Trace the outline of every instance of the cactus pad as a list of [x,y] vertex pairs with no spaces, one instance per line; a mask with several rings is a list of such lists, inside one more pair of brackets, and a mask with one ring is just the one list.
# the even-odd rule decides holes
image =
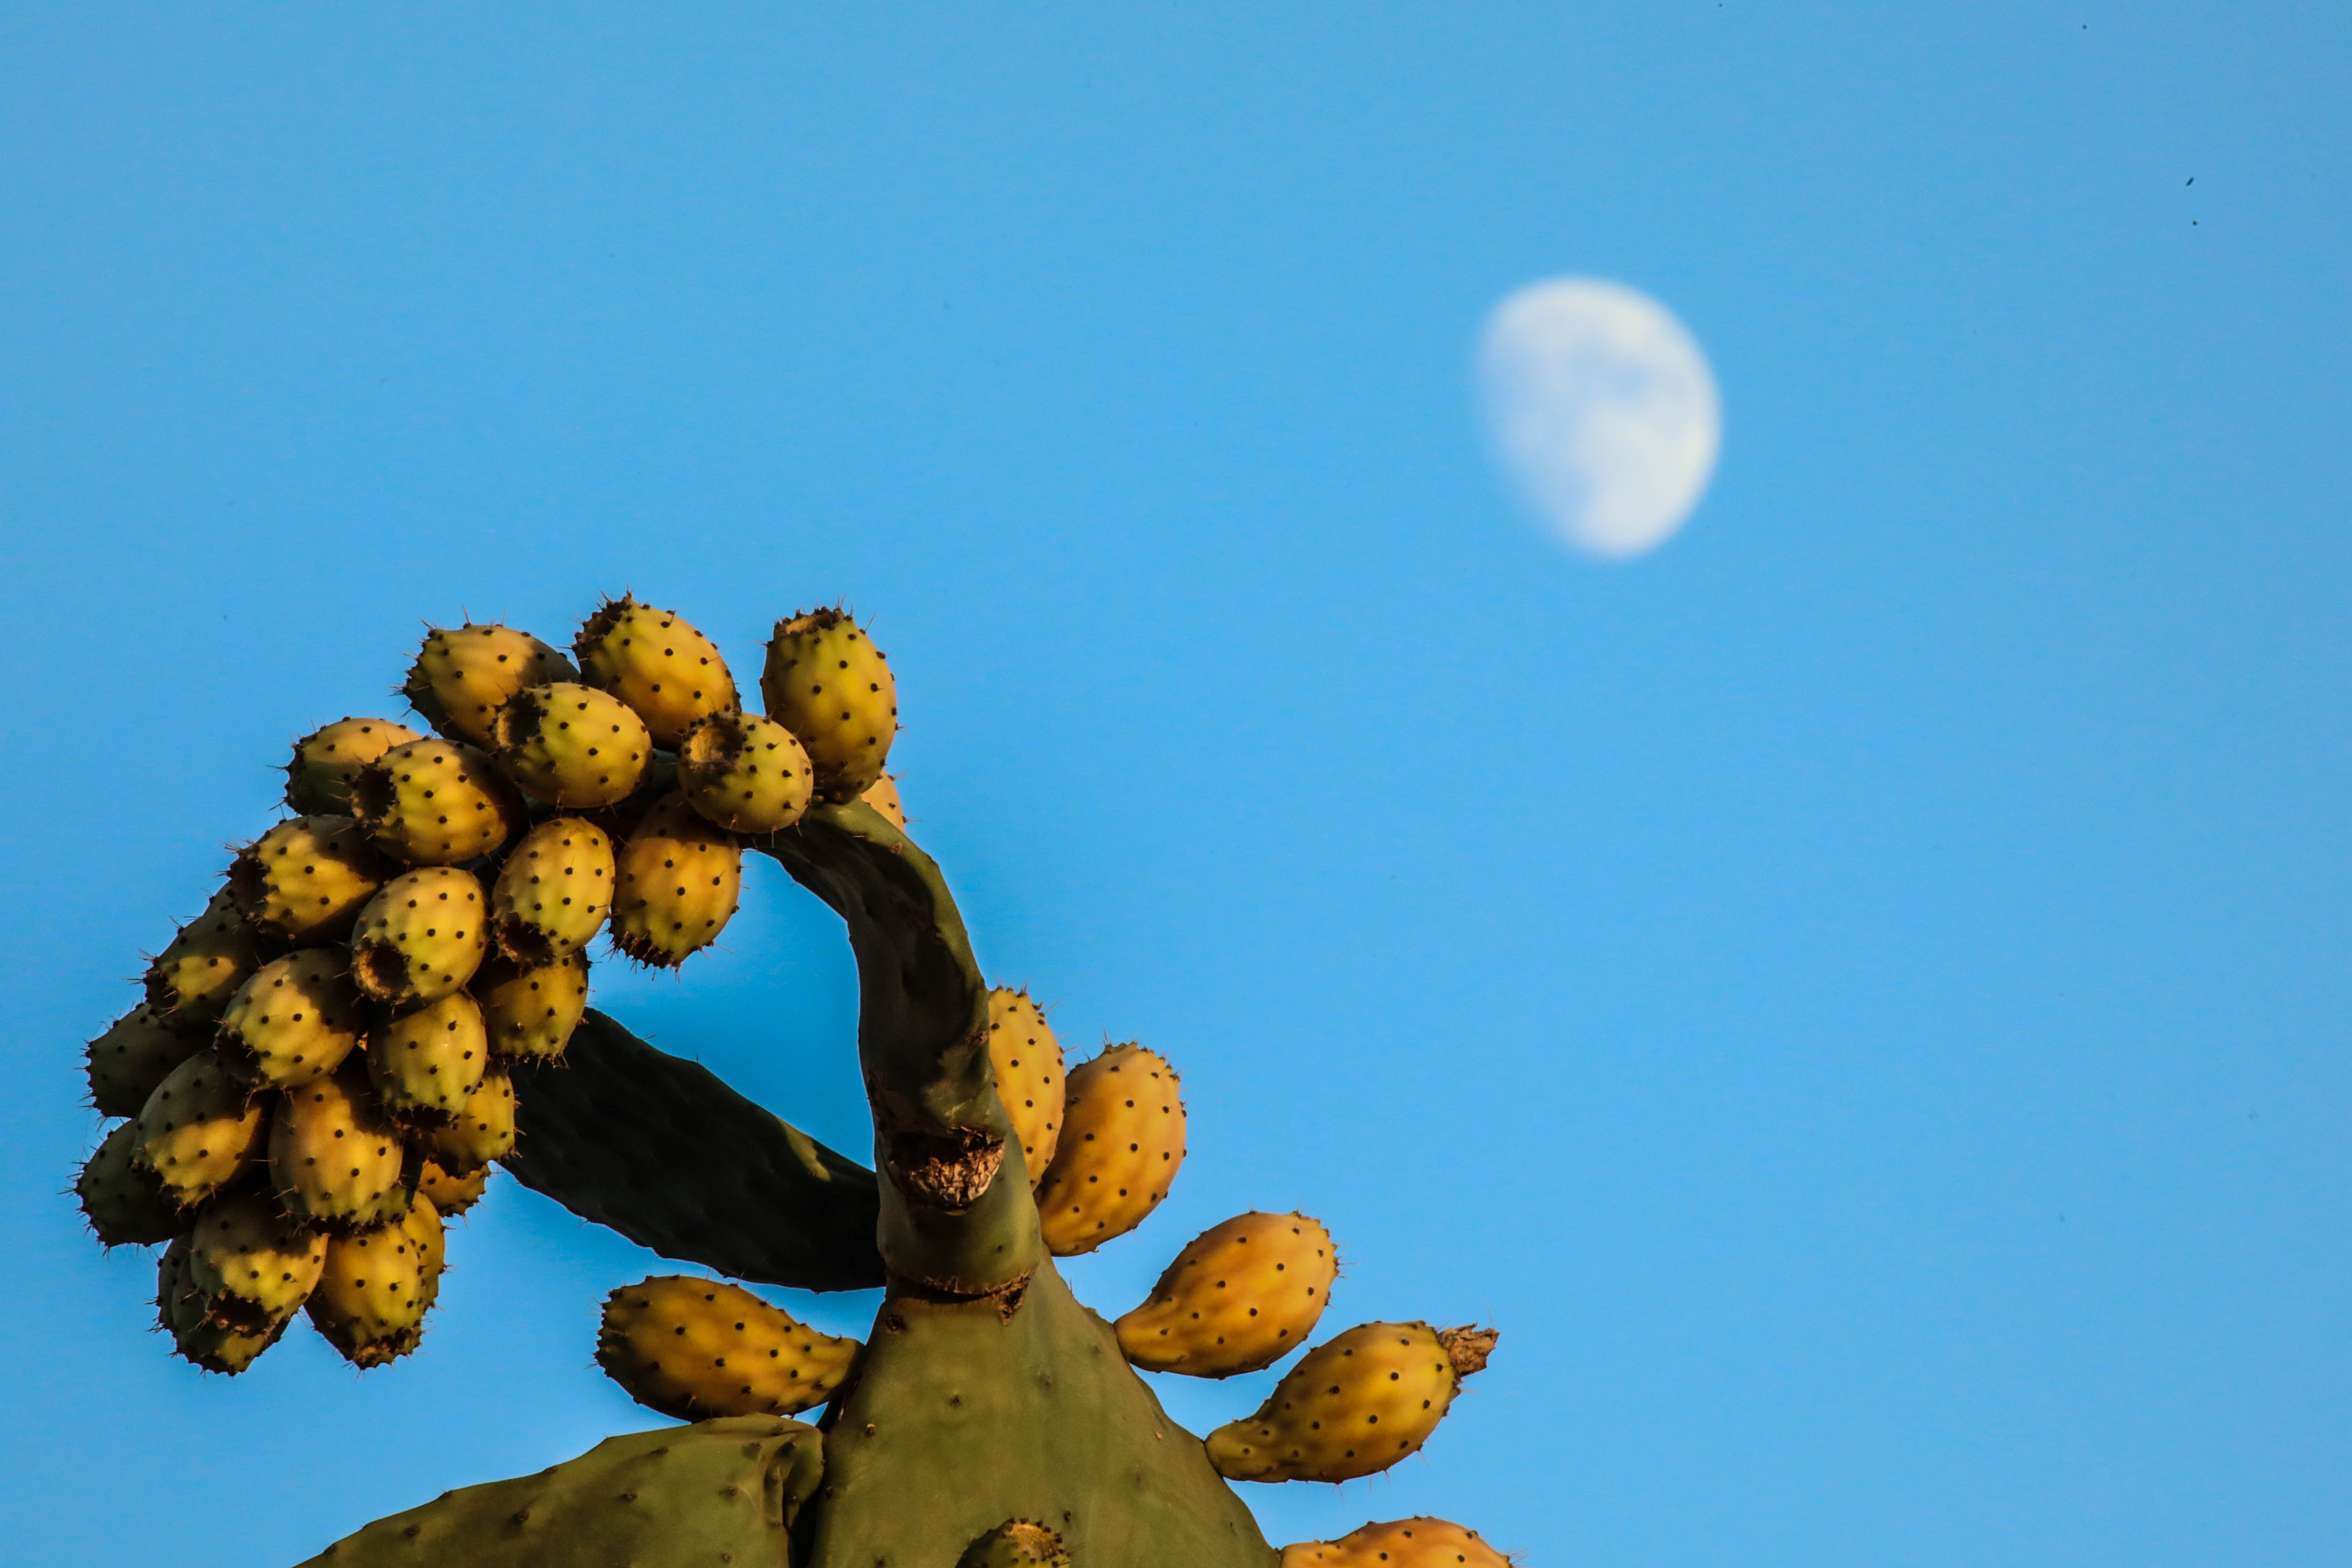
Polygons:
[[736,685],[718,647],[709,638],[672,612],[656,609],[625,596],[608,601],[584,622],[572,646],[584,681],[621,700],[641,716],[656,744],[677,749],[687,731],[704,717],[740,707]]
[[649,810],[617,854],[612,937],[615,950],[648,967],[673,968],[717,938],[736,910],[740,891],[740,849],[734,836],[707,821],[688,805],[682,795],[673,795]]
[[1475,1531],[1440,1519],[1417,1518],[1402,1521],[1369,1523],[1337,1541],[1294,1543],[1283,1549],[1279,1568],[1510,1568],[1510,1559],[1484,1542]]
[[513,1061],[561,1057],[587,1009],[589,963],[584,953],[575,952],[550,963],[526,968],[501,958],[491,958],[475,976],[470,988],[481,1007],[492,1053]]
[[301,946],[338,942],[347,934],[359,911],[390,874],[359,823],[348,816],[308,816],[278,824],[237,856],[228,871],[228,889],[247,923],[268,942]]
[[493,887],[490,902],[491,934],[499,950],[521,965],[545,965],[585,948],[609,913],[614,897],[614,855],[611,838],[600,828],[582,817],[564,816],[547,821],[531,829],[509,853]]
[[1115,1046],[1069,1073],[1064,1125],[1055,1160],[1036,1191],[1036,1202],[1046,1244],[1056,1256],[1080,1255],[1138,1226],[1165,1197],[1184,1157],[1186,1121],[1177,1075],[1163,1058],[1139,1045]]
[[207,1038],[231,997],[261,963],[260,941],[247,925],[230,889],[224,887],[197,919],[179,930],[172,942],[152,963],[145,975],[145,993],[153,1016],[163,1025],[196,1038]]
[[426,636],[402,692],[440,735],[478,747],[488,743],[496,710],[516,693],[531,686],[577,679],[577,673],[558,651],[528,634],[501,626],[468,624],[459,628],[433,630]]
[[181,1207],[194,1207],[234,1179],[259,1150],[268,1119],[267,1106],[227,1071],[214,1050],[205,1049],[192,1056],[160,1083],[133,1123],[132,1164],[155,1177],[164,1196]]
[[800,742],[782,724],[759,715],[727,710],[698,721],[681,740],[678,755],[679,782],[688,802],[709,821],[731,832],[756,835],[778,831],[798,822],[811,801],[814,787],[812,765]]
[[787,727],[800,741],[813,763],[819,797],[837,803],[855,799],[881,777],[898,725],[895,679],[882,653],[847,615],[837,609],[818,609],[779,621],[769,644],[761,685],[768,716]]
[[131,1157],[135,1143],[135,1124],[127,1121],[115,1127],[84,1163],[74,1190],[85,1215],[100,1243],[110,1247],[123,1245],[149,1245],[172,1239],[186,1223],[181,1212],[166,1199],[154,1177],[134,1167]]
[[288,768],[287,805],[304,815],[349,815],[352,784],[360,770],[393,747],[423,738],[415,731],[389,720],[349,717],[329,724],[297,742]]
[[1231,1479],[1268,1482],[1297,1479],[1337,1482],[1380,1472],[1420,1448],[1445,1414],[1464,1375],[1448,1343],[1426,1323],[1367,1323],[1347,1331],[1311,1352],[1281,1381],[1256,1415],[1215,1429],[1207,1439],[1209,1456],[1220,1472]]
[[849,1373],[859,1342],[822,1334],[735,1284],[680,1276],[660,1276],[613,1291],[605,1305],[595,1354],[598,1364],[641,1405],[682,1420],[747,1415],[794,1415],[828,1401]]
[[997,1092],[1021,1144],[1031,1187],[1041,1184],[1058,1147],[1066,1095],[1063,1052],[1040,1007],[1024,991],[998,986],[989,993],[989,1047]]
[[249,1084],[287,1089],[307,1083],[334,1070],[358,1046],[362,1026],[358,994],[348,973],[348,956],[337,950],[304,949],[264,965],[239,991],[224,1014],[215,1047],[226,1067]]
[[395,747],[361,771],[352,784],[352,809],[378,848],[406,864],[445,866],[473,859],[499,848],[525,825],[526,812],[512,786],[483,751],[447,740],[425,739]]
[[101,1116],[134,1116],[170,1071],[202,1047],[202,1042],[167,1027],[150,1005],[142,1002],[87,1046],[86,1057],[91,1103]]
[[440,1126],[453,1122],[480,1082],[490,1058],[481,1009],[468,994],[455,992],[383,1022],[369,1037],[366,1057],[371,1084],[378,1102],[395,1123],[404,1126]]
[[271,1177],[285,1212],[310,1228],[341,1231],[365,1229],[395,1220],[407,1209],[414,1180],[399,1134],[373,1098],[363,1062],[353,1058],[332,1075],[286,1092],[273,1120],[268,1146]]
[[463,987],[479,967],[488,950],[486,892],[470,871],[435,865],[406,873],[388,882],[364,908],[352,936],[351,972],[360,990],[372,1000],[391,1007],[410,1008],[445,997]]
[[643,721],[630,706],[608,693],[574,682],[558,682],[520,691],[499,710],[493,731],[493,752],[512,779],[530,795],[564,809],[592,809],[615,805],[636,791],[649,765],[653,745]]
[[1114,1328],[1129,1361],[1150,1370],[1219,1378],[1260,1369],[1303,1345],[1326,1307],[1339,1260],[1326,1227],[1304,1215],[1249,1213],[1221,1223],[1188,1244],[1160,1276],[1145,1302],[1118,1320]]

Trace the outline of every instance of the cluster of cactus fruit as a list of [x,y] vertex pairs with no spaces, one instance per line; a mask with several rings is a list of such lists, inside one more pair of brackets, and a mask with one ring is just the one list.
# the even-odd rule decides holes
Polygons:
[[[1142,1045],[1117,1045],[1070,1068],[1042,1008],[1023,990],[985,984],[938,868],[909,839],[887,759],[897,731],[896,687],[885,658],[850,616],[824,608],[777,624],[751,713],[717,646],[679,616],[622,597],[586,618],[568,658],[521,630],[478,624],[429,632],[401,691],[434,734],[383,718],[344,718],[295,742],[282,821],[236,855],[211,902],[149,965],[144,1000],[89,1046],[89,1091],[106,1130],[75,1188],[103,1244],[159,1246],[157,1320],[183,1357],[212,1373],[242,1373],[300,1315],[362,1369],[414,1352],[438,1290],[446,1220],[478,1201],[495,1167],[657,1252],[751,1282],[816,1290],[887,1288],[867,1342],[821,1334],[740,1285],[702,1276],[660,1275],[611,1293],[595,1360],[639,1404],[690,1425],[614,1440],[537,1477],[457,1491],[330,1547],[335,1563],[768,1562],[815,1568],[1274,1564],[1276,1559],[1226,1481],[1346,1481],[1419,1451],[1496,1341],[1491,1330],[1366,1322],[1308,1349],[1258,1410],[1194,1440],[1174,1426],[1132,1368],[1218,1379],[1266,1368],[1310,1342],[1339,1273],[1333,1237],[1304,1214],[1244,1213],[1187,1244],[1141,1303],[1108,1324],[1075,1301],[1052,1265],[1135,1230],[1164,1200],[1185,1156],[1185,1110],[1175,1068]],[[769,854],[845,919],[861,973],[859,1048],[876,1124],[876,1169],[835,1152],[588,1006],[591,941],[642,965],[674,968],[717,939],[737,908],[745,848]],[[1506,1559],[1461,1526],[1418,1518],[1282,1549],[1280,1564],[1497,1565]]]

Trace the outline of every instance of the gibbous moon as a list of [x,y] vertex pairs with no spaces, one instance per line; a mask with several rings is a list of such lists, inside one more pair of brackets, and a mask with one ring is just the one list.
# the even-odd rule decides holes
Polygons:
[[1487,427],[1496,456],[1529,509],[1570,546],[1598,557],[1619,560],[1648,552],[1679,530],[1713,476],[1720,441],[1720,407],[1712,373],[1695,338],[1665,307],[1633,288],[1601,279],[1563,278],[1532,283],[1506,297],[1490,314],[1484,331],[1477,368]]

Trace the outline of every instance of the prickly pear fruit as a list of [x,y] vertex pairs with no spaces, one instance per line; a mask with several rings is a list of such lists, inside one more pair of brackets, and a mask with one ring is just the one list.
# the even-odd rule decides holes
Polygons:
[[471,996],[460,990],[389,1019],[370,1034],[366,1053],[370,1079],[378,1101],[395,1123],[414,1127],[441,1126],[453,1121],[480,1081],[489,1058],[481,1009]]
[[1041,1184],[1055,1155],[1065,1106],[1064,1055],[1041,1009],[1024,990],[996,986],[989,994],[990,1026],[989,1044],[997,1092],[1020,1142],[1032,1190]]
[[1510,1568],[1510,1559],[1484,1542],[1476,1532],[1448,1521],[1429,1517],[1368,1524],[1337,1541],[1297,1542],[1283,1548],[1279,1568]]
[[337,949],[303,949],[264,965],[241,988],[224,1015],[215,1046],[225,1066],[250,1085],[278,1088],[297,1087],[334,1070],[358,1046],[363,1027],[358,994],[349,973],[349,955]]
[[157,1301],[159,1326],[173,1336],[178,1354],[204,1370],[231,1375],[238,1374],[282,1335],[288,1321],[282,1319],[261,1333],[249,1332],[209,1321],[205,1300],[189,1281],[189,1238],[182,1237],[174,1241],[159,1260]]
[[452,1216],[465,1213],[479,1200],[487,1187],[491,1173],[487,1165],[464,1175],[451,1175],[431,1158],[423,1163],[416,1193],[417,1197],[429,1200],[439,1216]]
[[583,818],[565,816],[539,825],[521,839],[507,858],[492,889],[489,910],[491,936],[500,952],[524,965],[546,964],[583,949],[604,923],[613,902],[615,864],[612,841],[603,830]]
[[246,923],[230,889],[223,888],[196,919],[180,929],[172,942],[152,961],[144,979],[146,995],[155,1018],[168,1027],[197,1038],[207,1038],[231,997],[261,963],[259,939]]
[[205,1300],[207,1318],[249,1333],[263,1333],[289,1317],[317,1285],[326,1253],[326,1238],[291,1225],[265,1194],[242,1192],[217,1197],[203,1210],[189,1238],[188,1283]]
[[92,1104],[102,1117],[134,1116],[169,1072],[202,1047],[202,1043],[168,1028],[155,1014],[151,1004],[142,1003],[88,1045],[86,1056]]
[[759,715],[727,710],[698,721],[678,744],[679,781],[688,802],[709,821],[735,833],[765,834],[790,826],[803,816],[813,794],[811,763],[799,741],[782,724]]
[[1079,1255],[1134,1228],[1164,1199],[1184,1156],[1186,1122],[1177,1074],[1161,1057],[1137,1045],[1114,1046],[1067,1075],[1066,1110],[1057,1152],[1034,1195],[1045,1239],[1055,1256]]
[[267,940],[289,945],[309,946],[339,942],[347,934],[361,908],[391,874],[357,820],[346,816],[309,816],[280,823],[236,856],[228,873],[228,889],[247,923]]
[[1251,1213],[1221,1223],[1190,1243],[1162,1273],[1145,1302],[1118,1320],[1114,1330],[1129,1362],[1150,1370],[1221,1378],[1260,1369],[1303,1344],[1325,1309],[1337,1270],[1337,1252],[1324,1226],[1305,1215]]
[[417,1254],[420,1280],[419,1289],[424,1310],[428,1311],[436,1300],[446,1258],[446,1236],[443,1219],[437,1205],[421,1191],[400,1224]]
[[461,1175],[478,1172],[512,1151],[516,1134],[514,1090],[507,1068],[493,1063],[451,1124],[425,1133],[425,1153],[446,1171]]
[[1312,1351],[1285,1377],[1257,1413],[1213,1430],[1206,1440],[1210,1459],[1221,1474],[1234,1480],[1340,1482],[1385,1469],[1421,1447],[1444,1415],[1464,1377],[1481,1367],[1495,1340],[1491,1332],[1464,1329],[1440,1333],[1424,1322],[1360,1324]]
[[430,630],[402,690],[413,707],[443,736],[486,747],[498,708],[520,690],[551,682],[577,680],[577,672],[558,651],[526,633],[500,626],[468,624],[459,628]]
[[627,596],[605,602],[583,626],[572,646],[584,681],[621,699],[641,715],[656,745],[675,750],[688,729],[706,715],[740,707],[736,686],[715,643],[673,613],[654,608]]
[[895,680],[882,654],[847,615],[836,609],[818,609],[779,621],[769,646],[761,684],[768,716],[785,725],[800,740],[814,765],[818,795],[829,801],[854,800],[880,777],[898,727]]
[[413,1188],[406,1154],[397,1131],[373,1097],[364,1063],[355,1058],[336,1073],[287,1092],[275,1116],[268,1149],[272,1180],[287,1215],[308,1228],[349,1232],[396,1221],[406,1210]]
[[352,783],[360,770],[394,746],[423,738],[406,726],[383,719],[349,717],[329,724],[297,742],[288,769],[287,804],[304,815],[349,815]]
[[1071,1561],[1058,1534],[1034,1521],[1018,1519],[1007,1521],[972,1542],[960,1559],[957,1568],[1070,1568]]
[[421,1338],[426,1292],[421,1252],[412,1233],[399,1221],[330,1238],[320,1280],[306,1304],[310,1319],[320,1334],[351,1362],[363,1369],[383,1365],[415,1350]]
[[596,1353],[598,1364],[641,1405],[685,1421],[758,1414],[791,1415],[824,1403],[843,1382],[859,1348],[858,1341],[823,1335],[737,1285],[689,1277],[656,1277],[613,1292],[605,1305]]
[[226,1069],[215,1052],[207,1048],[192,1055],[159,1084],[134,1121],[132,1164],[155,1177],[165,1198],[183,1208],[194,1207],[235,1177],[258,1151],[268,1116],[267,1102],[255,1097]]
[[147,1245],[170,1240],[186,1223],[184,1215],[163,1195],[154,1177],[135,1168],[131,1157],[135,1143],[135,1124],[125,1121],[112,1130],[87,1161],[76,1183],[76,1193],[84,1213],[100,1243],[109,1247],[123,1245]]
[[362,770],[352,784],[352,807],[378,848],[408,865],[454,865],[492,852],[525,826],[526,812],[512,786],[482,751],[446,740],[426,739],[397,746]]
[[551,963],[526,968],[499,958],[490,959],[476,975],[469,989],[480,1005],[492,1055],[512,1060],[560,1057],[587,1010],[589,962],[584,953],[574,952]]
[[693,952],[715,941],[737,907],[740,886],[740,850],[735,837],[695,813],[682,795],[674,795],[650,809],[617,855],[612,941],[616,951],[650,967],[676,967]]
[[902,831],[907,827],[907,818],[899,791],[893,776],[886,772],[863,792],[860,797],[895,827]]
[[653,745],[643,721],[627,703],[593,687],[572,682],[560,682],[521,690],[499,710],[493,731],[493,753],[513,780],[531,796],[566,809],[593,809],[614,805],[636,791],[649,764]]
[[392,1007],[411,1008],[457,992],[471,979],[488,952],[486,896],[478,879],[466,870],[436,865],[408,872],[388,882],[364,908],[352,934],[350,966],[358,988],[371,999]]

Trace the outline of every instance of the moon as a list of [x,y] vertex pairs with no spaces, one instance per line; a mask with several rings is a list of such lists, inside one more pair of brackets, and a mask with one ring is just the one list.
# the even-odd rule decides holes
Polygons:
[[1498,463],[1530,511],[1567,545],[1601,559],[1628,559],[1654,548],[1678,531],[1704,494],[1714,471],[1720,444],[1720,405],[1712,372],[1696,339],[1667,308],[1635,289],[1601,279],[1558,278],[1528,284],[1503,299],[1486,321],[1478,357],[1478,378],[1489,438]]

